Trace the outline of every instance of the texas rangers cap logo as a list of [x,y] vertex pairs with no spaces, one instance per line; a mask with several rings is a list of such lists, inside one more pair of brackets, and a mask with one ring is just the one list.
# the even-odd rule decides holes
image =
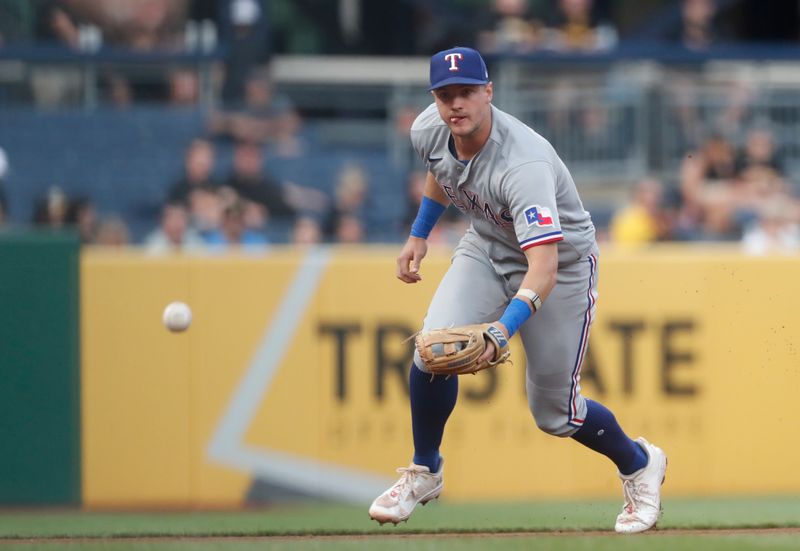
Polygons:
[[444,56],[445,60],[450,61],[450,65],[449,70],[452,71],[457,71],[459,70],[458,66],[457,61],[463,59],[463,54],[458,52],[453,52],[455,53],[450,53]]
[[554,225],[552,216],[549,208],[536,205],[532,205],[524,211],[528,227],[536,225],[541,227],[546,226],[552,226]]

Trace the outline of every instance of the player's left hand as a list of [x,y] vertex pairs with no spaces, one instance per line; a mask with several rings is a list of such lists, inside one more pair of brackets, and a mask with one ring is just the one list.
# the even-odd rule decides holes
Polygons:
[[[506,336],[507,329],[500,324],[481,323],[461,326],[421,331],[414,335],[415,344],[421,363],[420,369],[430,374],[447,376],[467,374],[473,374],[485,369],[509,362],[510,353]],[[487,350],[494,351],[493,355],[483,360],[489,342],[493,345]]]
[[[487,363],[494,358],[495,350],[495,346],[490,340],[486,340],[486,348],[484,352],[481,356],[478,361],[480,363]],[[496,321],[493,325],[497,326],[502,332],[507,339],[508,337],[508,330],[502,322]]]

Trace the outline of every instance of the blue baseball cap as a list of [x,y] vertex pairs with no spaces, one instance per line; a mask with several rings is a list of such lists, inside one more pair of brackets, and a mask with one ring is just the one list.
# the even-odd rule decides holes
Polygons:
[[483,85],[489,83],[488,71],[485,63],[479,52],[471,48],[463,47],[457,47],[436,53],[431,57],[430,68],[430,84],[429,91],[453,84]]

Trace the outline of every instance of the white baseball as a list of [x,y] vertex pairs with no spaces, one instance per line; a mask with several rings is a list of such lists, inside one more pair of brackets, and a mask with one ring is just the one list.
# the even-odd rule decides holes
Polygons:
[[192,313],[190,308],[186,303],[177,301],[167,305],[163,313],[163,323],[170,331],[177,332],[185,331],[190,326],[192,319]]

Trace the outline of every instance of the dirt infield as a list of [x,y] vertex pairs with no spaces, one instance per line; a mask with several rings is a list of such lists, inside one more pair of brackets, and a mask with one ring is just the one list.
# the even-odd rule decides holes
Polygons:
[[[541,537],[546,538],[571,537],[632,537],[617,534],[610,530],[557,530],[553,531],[482,531],[418,532],[351,534],[330,534],[254,535],[208,535],[204,536],[164,535],[150,536],[128,535],[93,537],[66,537],[0,538],[0,547],[11,544],[64,543],[103,543],[120,542],[143,543],[190,543],[197,542],[214,543],[237,542],[285,542],[309,540],[326,541],[368,541],[374,539],[407,540],[426,539],[467,539]],[[800,527],[780,527],[778,528],[704,528],[700,529],[682,528],[656,529],[637,536],[640,537],[678,536],[682,535],[699,536],[773,535],[780,534],[795,534],[800,536]]]

